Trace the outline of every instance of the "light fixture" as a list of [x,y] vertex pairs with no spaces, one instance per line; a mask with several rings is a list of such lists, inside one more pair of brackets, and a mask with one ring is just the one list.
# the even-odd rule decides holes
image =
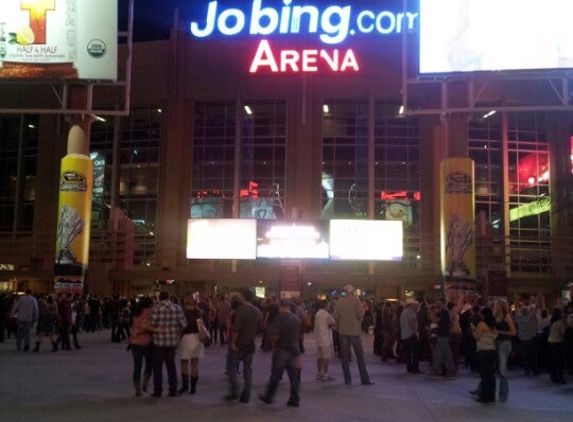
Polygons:
[[327,104],[323,104],[323,112],[324,114],[328,114],[330,112],[329,107],[329,105]]
[[489,112],[484,115],[483,118],[486,119],[492,116],[498,112],[495,110],[493,110]]
[[397,112],[401,115],[403,115],[405,110],[405,109],[404,105],[401,105],[399,109],[399,112]]
[[159,113],[162,113],[162,109],[160,108],[159,108],[155,110]]
[[245,112],[249,115],[252,115],[253,113],[253,112],[249,105],[245,105],[244,108]]
[[37,128],[34,126],[36,125],[31,124],[28,124],[28,128],[33,129]]

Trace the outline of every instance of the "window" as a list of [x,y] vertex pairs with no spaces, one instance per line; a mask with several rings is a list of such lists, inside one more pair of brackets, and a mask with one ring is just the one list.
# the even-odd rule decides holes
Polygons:
[[0,117],[0,233],[7,234],[13,234],[14,227],[19,232],[31,232],[33,228],[34,206],[36,190],[36,174],[38,147],[38,127],[39,119],[37,115],[8,115]]
[[[253,100],[240,103],[228,101],[195,103],[193,150],[193,167],[191,211],[191,218],[229,218],[233,217],[267,219],[283,218],[284,214],[283,205],[286,165],[286,100]],[[239,205],[236,216],[234,210],[235,199]]]

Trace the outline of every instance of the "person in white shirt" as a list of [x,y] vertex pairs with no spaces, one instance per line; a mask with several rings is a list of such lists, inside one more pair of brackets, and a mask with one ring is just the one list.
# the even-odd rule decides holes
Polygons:
[[315,379],[323,381],[332,381],[335,379],[329,375],[329,362],[331,357],[333,345],[332,330],[336,323],[333,317],[328,310],[330,303],[324,299],[319,305],[319,310],[316,312],[314,320],[314,328],[313,330],[317,345],[317,375]]

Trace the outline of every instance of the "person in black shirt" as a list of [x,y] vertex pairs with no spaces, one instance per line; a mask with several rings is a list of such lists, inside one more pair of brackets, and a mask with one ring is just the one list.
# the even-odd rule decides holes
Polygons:
[[280,312],[272,326],[271,331],[273,346],[273,352],[271,372],[271,376],[265,393],[259,396],[260,400],[268,404],[272,403],[273,398],[277,390],[279,382],[285,369],[286,369],[290,383],[290,395],[287,406],[298,407],[300,400],[299,394],[300,384],[300,366],[299,357],[300,353],[299,342],[301,324],[300,320],[294,313],[290,312],[290,301],[287,299],[281,299],[279,303],[279,308]]
[[456,379],[455,370],[450,339],[450,317],[444,298],[439,298],[436,303],[437,335],[436,349],[433,358],[433,365],[434,375],[440,377],[442,376],[442,365],[445,365],[446,369],[445,379]]

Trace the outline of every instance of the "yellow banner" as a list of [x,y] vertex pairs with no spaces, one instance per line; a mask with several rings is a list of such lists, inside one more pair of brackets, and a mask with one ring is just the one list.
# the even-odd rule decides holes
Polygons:
[[443,275],[466,278],[476,278],[475,237],[475,214],[474,191],[474,162],[468,158],[452,158],[442,160],[440,170],[441,210],[440,214],[441,220],[441,259]]
[[76,293],[83,291],[83,283],[89,260],[89,250],[91,211],[91,204],[93,181],[93,161],[87,156],[79,154],[69,154],[62,159],[61,166],[59,193],[58,223],[56,245],[55,272],[55,290]]

